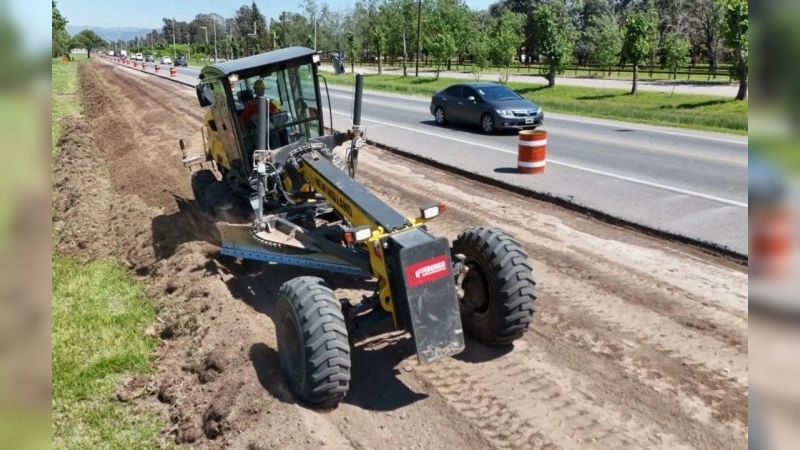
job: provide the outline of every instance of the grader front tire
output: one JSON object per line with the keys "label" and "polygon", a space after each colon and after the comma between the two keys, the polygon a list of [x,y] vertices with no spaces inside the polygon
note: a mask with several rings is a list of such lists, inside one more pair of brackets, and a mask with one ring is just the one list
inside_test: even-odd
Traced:
{"label": "grader front tire", "polygon": [[465,263],[469,269],[462,285],[466,296],[460,301],[462,321],[465,331],[479,341],[489,345],[507,345],[520,337],[532,322],[535,309],[535,284],[526,253],[512,236],[498,228],[475,227],[466,230],[457,237],[453,244],[453,254],[465,254]]}
{"label": "grader front tire", "polygon": [[202,212],[206,213],[210,212],[210,207],[206,195],[206,190],[212,185],[217,182],[216,178],[211,170],[203,169],[191,174],[191,185],[196,204]]}
{"label": "grader front tire", "polygon": [[334,294],[320,278],[304,276],[293,279],[283,284],[280,289],[277,304],[276,324],[279,358],[290,388],[297,398],[310,406],[324,408],[334,407],[346,396],[349,387],[351,363],[348,336],[340,305]]}

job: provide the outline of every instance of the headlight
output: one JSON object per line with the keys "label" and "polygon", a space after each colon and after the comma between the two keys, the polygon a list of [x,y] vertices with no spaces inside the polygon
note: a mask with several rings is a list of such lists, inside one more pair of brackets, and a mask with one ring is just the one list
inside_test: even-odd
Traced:
{"label": "headlight", "polygon": [[509,118],[514,117],[513,112],[514,111],[508,110],[497,110],[497,113],[502,117],[504,117]]}
{"label": "headlight", "polygon": [[542,108],[540,107],[539,106],[536,110],[535,114],[538,115],[542,113]]}

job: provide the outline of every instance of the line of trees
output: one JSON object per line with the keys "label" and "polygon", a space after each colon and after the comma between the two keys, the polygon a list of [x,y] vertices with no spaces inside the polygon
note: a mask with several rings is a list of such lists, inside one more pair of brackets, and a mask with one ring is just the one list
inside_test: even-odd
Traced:
{"label": "line of trees", "polygon": [[92,50],[108,46],[108,43],[104,40],[92,30],[83,30],[71,38],[66,30],[66,25],[69,21],[60,13],[54,0],[52,2],[52,36],[51,57],[68,56],[71,50],[76,48],[85,49],[87,52],[87,56],[91,56]]}
{"label": "line of trees", "polygon": [[[457,63],[471,62],[478,72],[490,65],[508,68],[517,62],[538,64],[549,86],[554,86],[558,75],[570,64],[589,65],[610,71],[615,67],[631,66],[634,72],[631,94],[636,94],[640,67],[661,67],[674,73],[688,65],[706,64],[715,76],[722,62],[728,63],[732,76],[741,83],[736,99],[746,99],[748,64],[748,4],[746,0],[501,0],[482,11],[471,10],[463,0],[357,0],[354,7],[346,11],[334,11],[320,0],[299,0],[297,12],[285,12],[267,21],[254,2],[240,7],[231,19],[212,14],[199,14],[189,22],[163,18],[163,27],[133,41],[107,43],[112,48],[128,48],[136,51],[160,53],[171,52],[174,47],[182,54],[192,53],[230,59],[288,46],[299,45],[343,53],[351,60],[376,62],[381,73],[385,62],[402,64],[404,75],[408,75],[409,64],[419,58],[434,61],[436,72]],[[54,11],[54,53],[56,48],[56,17]]]}

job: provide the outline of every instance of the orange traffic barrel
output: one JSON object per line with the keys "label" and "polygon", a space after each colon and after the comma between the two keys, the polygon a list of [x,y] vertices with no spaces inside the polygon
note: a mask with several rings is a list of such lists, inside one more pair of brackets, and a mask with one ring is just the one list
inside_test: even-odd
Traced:
{"label": "orange traffic barrel", "polygon": [[155,73],[160,73],[160,65],[156,64],[154,67]]}
{"label": "orange traffic barrel", "polygon": [[136,61],[133,62],[133,67],[136,68],[138,68],[138,62]]}
{"label": "orange traffic barrel", "polygon": [[177,75],[177,69],[175,67],[171,67],[170,70],[170,76],[172,77],[176,77]]}
{"label": "orange traffic barrel", "polygon": [[752,208],[749,216],[749,242],[750,274],[755,278],[774,280],[784,279],[788,276],[791,261],[792,243],[792,222],[791,211],[784,207],[775,207],[771,208]]}
{"label": "orange traffic barrel", "polygon": [[147,64],[143,62],[142,65],[142,70],[147,70]]}
{"label": "orange traffic barrel", "polygon": [[517,172],[525,174],[537,174],[544,173],[546,161],[546,153],[547,133],[543,130],[523,130],[519,132],[518,161]]}

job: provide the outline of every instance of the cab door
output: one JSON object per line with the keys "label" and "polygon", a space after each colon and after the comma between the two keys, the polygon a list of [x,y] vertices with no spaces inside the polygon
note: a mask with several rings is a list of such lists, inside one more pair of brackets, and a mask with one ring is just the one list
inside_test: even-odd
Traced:
{"label": "cab door", "polygon": [[237,136],[238,124],[238,120],[235,115],[236,107],[230,99],[229,86],[221,80],[214,80],[210,85],[214,99],[211,109],[213,114],[215,130],[218,135],[229,163],[229,167],[224,167],[227,169],[249,167],[250,161],[249,155],[243,154],[245,152],[240,151],[239,140]]}

